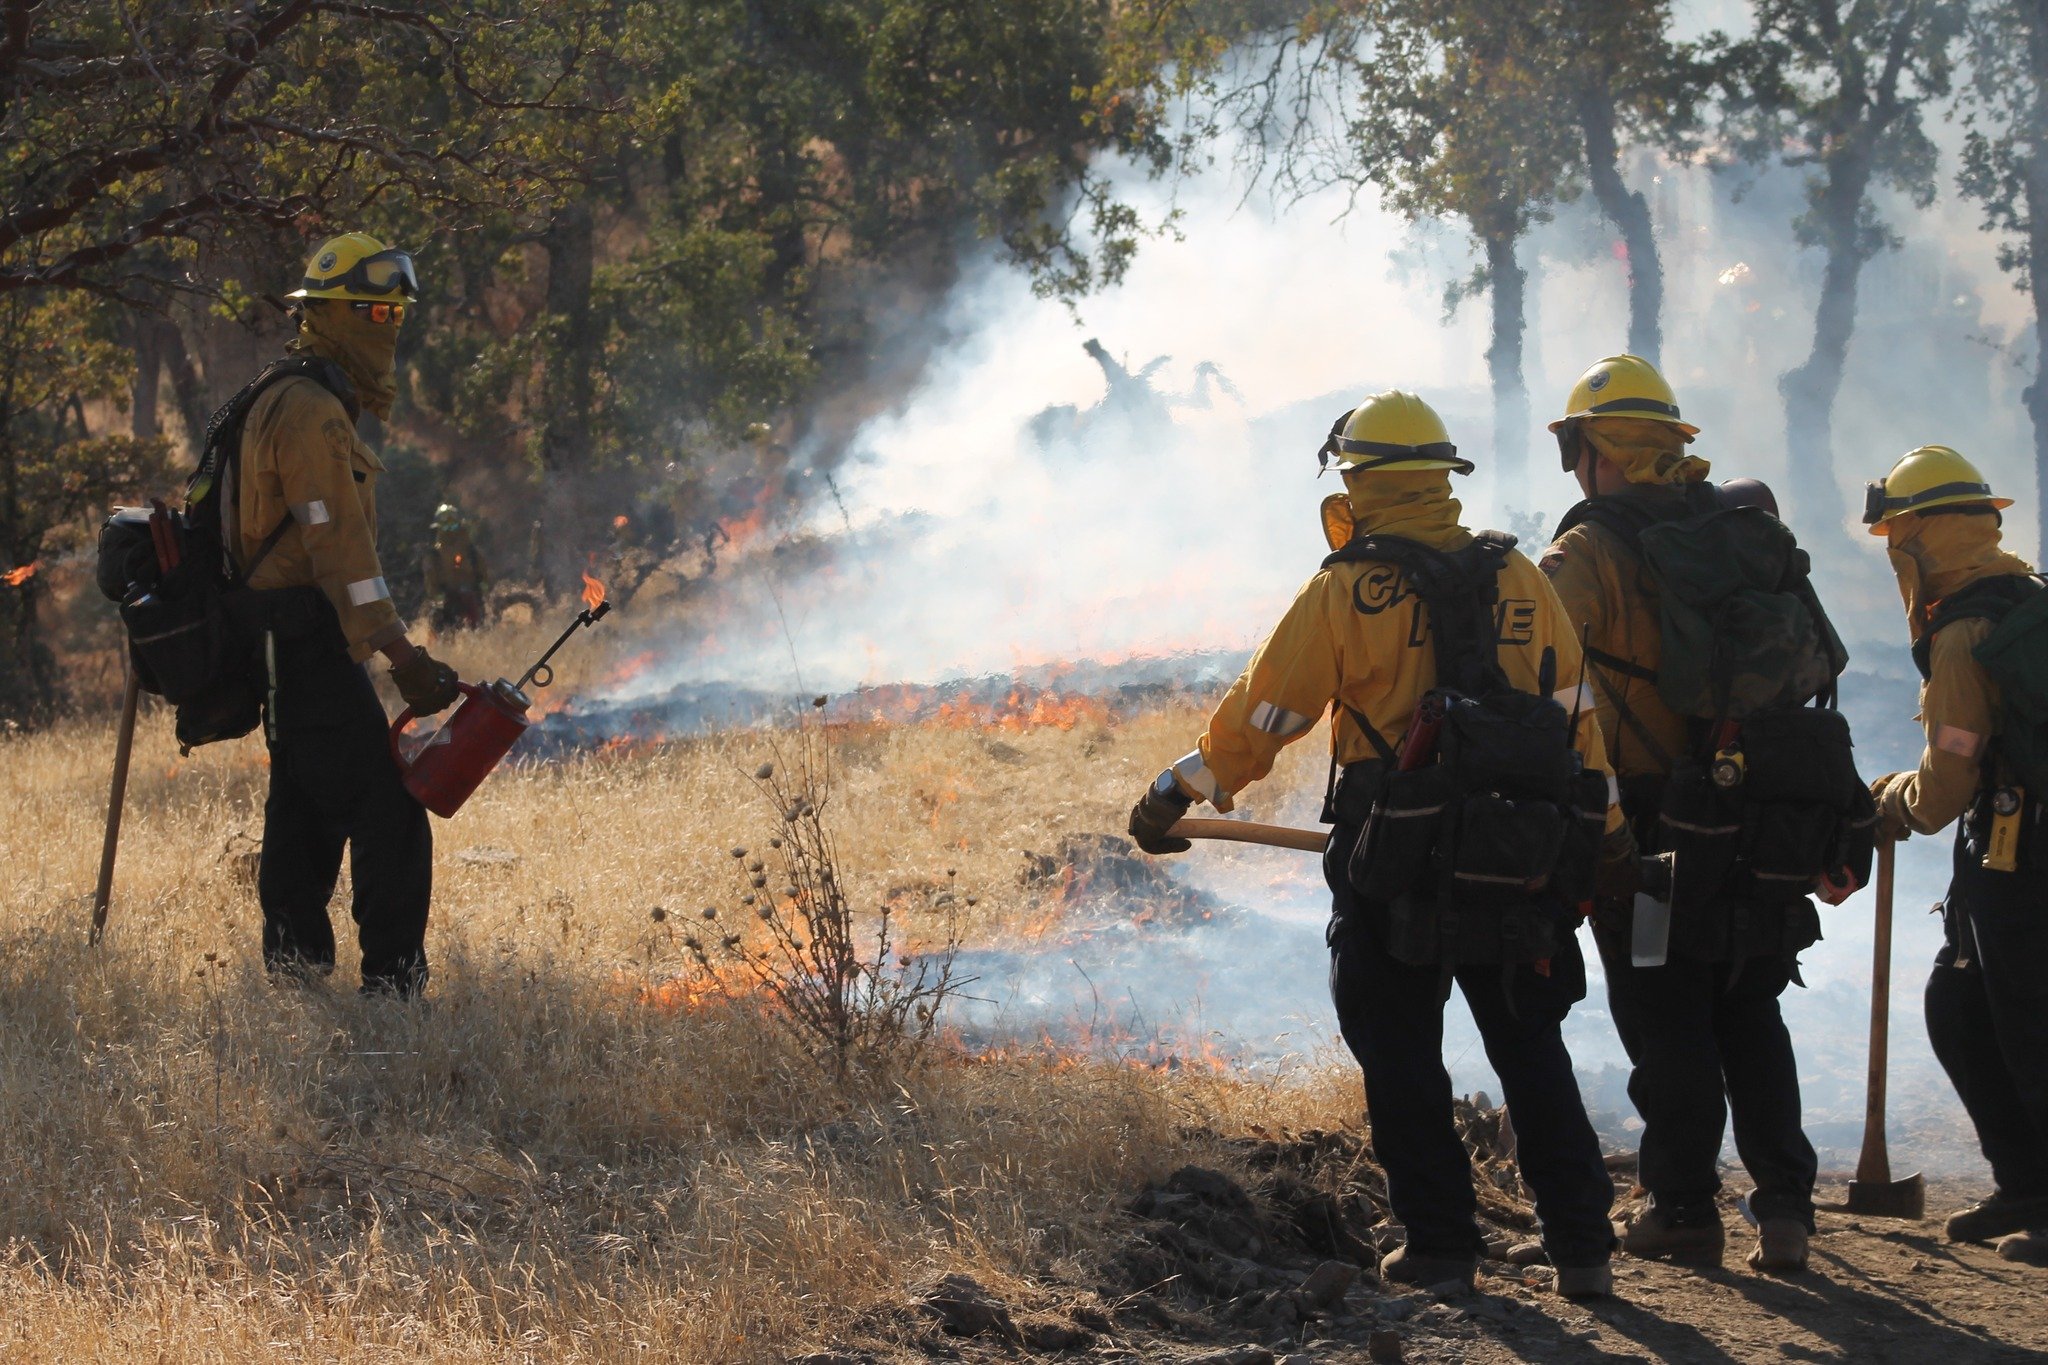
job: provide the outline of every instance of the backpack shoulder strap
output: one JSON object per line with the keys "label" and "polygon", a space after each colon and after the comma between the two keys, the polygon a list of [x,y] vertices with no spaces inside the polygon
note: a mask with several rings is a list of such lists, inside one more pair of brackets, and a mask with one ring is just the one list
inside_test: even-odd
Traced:
{"label": "backpack shoulder strap", "polygon": [[2016,574],[1989,577],[1976,581],[1938,601],[1934,606],[1927,626],[1912,647],[1912,657],[1923,681],[1931,677],[1931,652],[1935,638],[1947,626],[1963,620],[1984,619],[1996,624],[2014,607],[2044,587],[2041,576]]}

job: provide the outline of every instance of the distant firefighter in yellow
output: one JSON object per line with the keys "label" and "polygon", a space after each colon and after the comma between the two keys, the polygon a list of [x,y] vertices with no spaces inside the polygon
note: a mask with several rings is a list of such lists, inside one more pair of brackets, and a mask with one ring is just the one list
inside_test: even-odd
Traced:
{"label": "distant firefighter in yellow", "polygon": [[490,583],[486,561],[475,544],[460,509],[450,502],[439,505],[433,519],[434,539],[422,562],[423,577],[435,629],[446,629],[457,626],[473,628],[484,622]]}

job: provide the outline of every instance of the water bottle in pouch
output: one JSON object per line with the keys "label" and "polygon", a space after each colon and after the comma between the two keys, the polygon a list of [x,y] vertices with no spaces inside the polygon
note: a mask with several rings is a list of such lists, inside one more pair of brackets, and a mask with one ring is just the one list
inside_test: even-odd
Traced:
{"label": "water bottle in pouch", "polygon": [[1654,967],[1666,964],[1669,943],[1671,906],[1669,902],[1658,900],[1646,893],[1638,892],[1633,898],[1631,960],[1634,967]]}

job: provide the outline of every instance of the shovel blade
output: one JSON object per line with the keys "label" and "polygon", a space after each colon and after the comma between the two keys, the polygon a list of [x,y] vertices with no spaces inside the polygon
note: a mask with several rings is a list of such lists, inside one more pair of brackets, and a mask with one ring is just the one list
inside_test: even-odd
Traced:
{"label": "shovel blade", "polygon": [[1870,1216],[1911,1220],[1922,1219],[1925,1214],[1925,1183],[1922,1175],[1917,1173],[1903,1179],[1888,1181],[1849,1181],[1844,1208],[1847,1212]]}

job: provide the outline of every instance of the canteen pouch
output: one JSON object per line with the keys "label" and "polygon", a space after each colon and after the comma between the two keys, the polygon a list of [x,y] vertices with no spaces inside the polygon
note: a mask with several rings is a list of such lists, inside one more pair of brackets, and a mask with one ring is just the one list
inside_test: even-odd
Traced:
{"label": "canteen pouch", "polygon": [[1542,895],[1549,885],[1565,844],[1567,816],[1562,808],[1548,800],[1515,801],[1486,791],[1466,797],[1460,804],[1450,844],[1452,849],[1445,898],[1464,911],[1501,910]]}
{"label": "canteen pouch", "polygon": [[1445,766],[1434,764],[1408,771],[1385,773],[1378,801],[1345,869],[1352,887],[1362,900],[1389,903],[1422,885],[1432,868],[1437,842],[1456,792],[1451,773]]}
{"label": "canteen pouch", "polygon": [[229,656],[228,627],[220,607],[220,593],[209,583],[178,583],[181,574],[173,572],[154,590],[137,590],[122,600],[119,610],[143,683],[175,705],[183,705],[204,695],[220,676]]}

